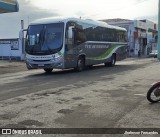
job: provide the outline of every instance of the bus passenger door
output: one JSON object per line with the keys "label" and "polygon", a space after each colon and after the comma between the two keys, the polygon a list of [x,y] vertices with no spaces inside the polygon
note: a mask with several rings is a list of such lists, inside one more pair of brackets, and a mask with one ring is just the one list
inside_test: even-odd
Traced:
{"label": "bus passenger door", "polygon": [[66,34],[66,38],[65,42],[66,40],[65,49],[65,68],[75,68],[77,65],[77,51],[75,41],[75,28],[74,26],[70,26],[69,25],[68,30]]}

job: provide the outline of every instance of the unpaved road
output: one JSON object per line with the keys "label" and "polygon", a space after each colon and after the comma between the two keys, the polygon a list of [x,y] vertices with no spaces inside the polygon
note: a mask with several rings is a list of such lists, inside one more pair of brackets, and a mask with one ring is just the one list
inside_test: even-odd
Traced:
{"label": "unpaved road", "polygon": [[21,71],[27,71],[27,69],[24,62],[12,62],[4,61],[0,61],[0,75],[8,73],[13,73]]}
{"label": "unpaved road", "polygon": [[37,127],[62,128],[60,127],[69,128],[110,128],[159,128],[160,126],[160,119],[159,114],[160,104],[150,104],[146,99],[146,93],[151,83],[159,80],[160,70],[160,63],[156,59],[148,58],[146,59],[128,59],[124,61],[118,62],[116,66],[112,68],[101,66],[97,66],[79,73],[77,73],[71,70],[61,71],[57,71],[57,70],[50,74],[43,73],[43,70],[36,70],[28,71],[22,69],[15,73],[6,73],[0,75],[0,127],[10,127],[14,128],[18,127]]}

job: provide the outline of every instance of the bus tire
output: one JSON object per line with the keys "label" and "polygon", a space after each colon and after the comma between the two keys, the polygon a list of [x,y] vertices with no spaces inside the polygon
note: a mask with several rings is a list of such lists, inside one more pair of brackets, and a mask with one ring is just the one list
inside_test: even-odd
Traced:
{"label": "bus tire", "polygon": [[111,61],[109,63],[105,63],[105,67],[106,66],[112,67],[115,66],[116,60],[116,55],[114,53],[111,58]]}
{"label": "bus tire", "polygon": [[78,58],[76,71],[79,72],[83,71],[85,67],[85,60],[82,56]]}
{"label": "bus tire", "polygon": [[51,73],[53,69],[51,68],[44,68],[44,71],[47,73]]}

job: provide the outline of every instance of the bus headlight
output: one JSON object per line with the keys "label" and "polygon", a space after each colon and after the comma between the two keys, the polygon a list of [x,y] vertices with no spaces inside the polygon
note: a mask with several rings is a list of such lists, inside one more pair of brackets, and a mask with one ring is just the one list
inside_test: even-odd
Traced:
{"label": "bus headlight", "polygon": [[62,57],[62,55],[58,55],[54,57],[54,60],[60,60]]}
{"label": "bus headlight", "polygon": [[28,58],[26,58],[27,63],[28,62],[32,62],[32,60]]}
{"label": "bus headlight", "polygon": [[59,55],[58,54],[55,58],[56,60],[62,57]]}

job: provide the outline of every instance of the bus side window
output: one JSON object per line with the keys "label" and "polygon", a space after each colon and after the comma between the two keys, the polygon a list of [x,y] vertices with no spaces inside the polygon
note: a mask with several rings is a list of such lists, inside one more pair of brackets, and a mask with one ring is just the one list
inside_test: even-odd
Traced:
{"label": "bus side window", "polygon": [[76,45],[78,45],[84,43],[86,40],[86,36],[83,30],[83,29],[76,28],[74,32],[75,36],[75,40],[74,40]]}

